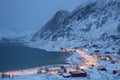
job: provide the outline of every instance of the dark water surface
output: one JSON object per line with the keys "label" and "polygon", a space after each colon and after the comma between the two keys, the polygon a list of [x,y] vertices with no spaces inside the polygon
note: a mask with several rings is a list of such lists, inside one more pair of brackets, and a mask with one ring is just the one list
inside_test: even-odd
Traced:
{"label": "dark water surface", "polygon": [[69,56],[69,53],[57,52],[46,52],[48,51],[38,49],[32,48],[25,46],[22,45],[18,43],[0,43],[0,72],[9,71],[17,70],[26,69],[33,68],[41,66],[56,64],[58,64],[65,63],[65,59]]}

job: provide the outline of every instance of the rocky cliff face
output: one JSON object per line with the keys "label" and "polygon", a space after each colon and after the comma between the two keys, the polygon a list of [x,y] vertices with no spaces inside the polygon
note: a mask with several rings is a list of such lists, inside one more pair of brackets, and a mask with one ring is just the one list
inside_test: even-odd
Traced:
{"label": "rocky cliff face", "polygon": [[96,45],[99,47],[106,47],[116,45],[120,45],[120,7],[120,0],[95,0],[93,1],[92,1],[80,6],[71,12],[63,11],[58,11],[52,19],[40,30],[32,37],[31,41],[35,43],[36,42],[41,44],[41,42],[44,43],[44,42],[48,44],[45,45],[54,45],[65,46],[82,47],[87,46],[91,47],[95,45]]}
{"label": "rocky cliff face", "polygon": [[46,40],[47,39],[57,31],[59,26],[62,24],[63,24],[64,20],[64,18],[69,14],[67,13],[69,12],[65,11],[60,10],[60,12],[59,10],[49,22],[48,20],[48,23],[40,30],[33,36],[32,41],[35,41],[39,39],[45,39]]}

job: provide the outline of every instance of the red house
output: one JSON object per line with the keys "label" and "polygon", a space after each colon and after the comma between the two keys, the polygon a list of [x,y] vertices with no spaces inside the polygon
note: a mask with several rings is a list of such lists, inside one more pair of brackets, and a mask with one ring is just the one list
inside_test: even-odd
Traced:
{"label": "red house", "polygon": [[75,72],[70,72],[72,78],[73,77],[87,77],[87,73],[83,71],[73,71]]}

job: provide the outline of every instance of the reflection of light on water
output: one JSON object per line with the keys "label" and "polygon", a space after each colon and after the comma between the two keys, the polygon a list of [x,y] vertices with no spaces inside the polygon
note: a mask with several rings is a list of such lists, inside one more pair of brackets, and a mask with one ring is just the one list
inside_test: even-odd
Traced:
{"label": "reflection of light on water", "polygon": [[32,71],[28,71],[18,72],[6,72],[3,74],[13,76],[24,75],[28,75],[37,73],[37,70],[30,70]]}
{"label": "reflection of light on water", "polygon": [[94,58],[94,57],[91,56],[80,50],[76,50],[77,53],[81,55],[79,56],[81,56],[85,59],[87,60],[86,65],[82,66],[79,67],[85,69],[86,69],[92,65],[97,66],[99,65]]}

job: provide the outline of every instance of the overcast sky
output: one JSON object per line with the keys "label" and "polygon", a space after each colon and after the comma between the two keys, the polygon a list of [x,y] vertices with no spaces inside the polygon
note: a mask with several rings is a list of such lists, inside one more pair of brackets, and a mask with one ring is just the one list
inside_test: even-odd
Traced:
{"label": "overcast sky", "polygon": [[55,13],[57,11],[61,9],[67,10],[71,11],[72,10],[78,6],[86,1],[87,0],[0,0],[0,29],[16,28],[16,29],[18,28],[20,30],[24,29],[29,30],[36,30],[41,28]]}

